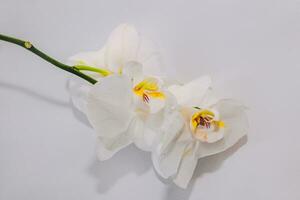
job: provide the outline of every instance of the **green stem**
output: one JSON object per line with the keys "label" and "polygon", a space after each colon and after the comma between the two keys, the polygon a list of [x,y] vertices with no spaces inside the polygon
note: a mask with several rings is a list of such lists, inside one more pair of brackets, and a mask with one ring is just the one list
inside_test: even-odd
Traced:
{"label": "green stem", "polygon": [[98,81],[91,77],[79,71],[79,69],[75,66],[70,66],[62,63],[49,56],[33,46],[29,41],[26,41],[11,37],[0,34],[0,40],[1,40],[18,45],[28,50],[45,60],[57,67],[63,70],[67,71],[80,77],[93,84],[94,84]]}

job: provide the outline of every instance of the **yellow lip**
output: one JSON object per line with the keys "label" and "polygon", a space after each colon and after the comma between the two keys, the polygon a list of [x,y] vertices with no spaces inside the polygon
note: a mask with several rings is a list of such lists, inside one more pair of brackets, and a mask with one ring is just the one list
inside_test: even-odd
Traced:
{"label": "yellow lip", "polygon": [[143,101],[145,102],[149,102],[150,98],[159,99],[164,99],[165,97],[164,93],[160,91],[159,92],[159,88],[157,79],[153,78],[149,77],[151,78],[147,78],[142,81],[135,86],[134,85],[133,91],[136,95],[142,97]]}
{"label": "yellow lip", "polygon": [[201,110],[193,114],[190,121],[191,130],[194,132],[195,132],[197,128],[206,129],[210,128],[213,125],[217,127],[218,128],[224,128],[225,124],[223,121],[215,120],[214,121],[215,115],[212,111],[204,109],[205,110]]}

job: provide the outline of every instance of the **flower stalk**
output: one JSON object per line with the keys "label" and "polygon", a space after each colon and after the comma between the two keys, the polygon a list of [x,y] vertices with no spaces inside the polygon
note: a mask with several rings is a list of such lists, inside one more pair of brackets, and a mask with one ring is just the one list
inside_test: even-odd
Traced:
{"label": "flower stalk", "polygon": [[94,84],[98,81],[93,78],[81,72],[79,68],[75,66],[70,66],[60,62],[51,57],[38,49],[32,45],[32,43],[28,41],[26,41],[8,36],[0,34],[0,40],[15,44],[24,48],[30,51],[46,61],[63,70],[73,74],[91,83],[92,84]]}

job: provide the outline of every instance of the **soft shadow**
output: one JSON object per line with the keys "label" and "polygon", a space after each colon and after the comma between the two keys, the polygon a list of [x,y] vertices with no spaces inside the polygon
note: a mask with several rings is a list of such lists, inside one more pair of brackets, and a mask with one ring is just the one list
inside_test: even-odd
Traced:
{"label": "soft shadow", "polygon": [[169,200],[188,200],[195,184],[196,180],[205,174],[210,173],[212,173],[219,169],[222,165],[223,161],[224,161],[229,157],[234,154],[237,150],[245,144],[247,143],[247,136],[244,136],[234,145],[225,151],[214,155],[199,159],[199,160],[192,179],[187,189],[182,189],[177,186],[173,183],[169,186],[166,192],[166,195],[164,199]]}
{"label": "soft shadow", "polygon": [[45,102],[51,104],[62,107],[69,108],[70,106],[69,102],[60,101],[60,100],[53,98],[49,96],[43,95],[36,92],[27,88],[9,83],[4,82],[0,81],[0,88],[3,89],[10,90],[24,94],[31,97]]}
{"label": "soft shadow", "polygon": [[143,174],[149,170],[152,166],[150,154],[147,152],[142,151],[138,151],[134,145],[130,145],[130,146],[126,148],[119,152],[110,159],[105,161],[101,161],[95,160],[88,169],[88,173],[94,178],[95,178],[98,183],[97,188],[98,193],[104,193],[106,192],[117,183],[119,179],[128,174],[133,173],[139,176]]}
{"label": "soft shadow", "polygon": [[83,113],[74,106],[71,100],[67,101],[62,101],[46,95],[40,94],[30,89],[26,88],[22,86],[15,85],[13,84],[0,81],[0,89],[9,90],[16,92],[21,93],[35,99],[40,100],[44,102],[58,106],[67,108],[71,108],[72,111],[76,119],[82,123],[89,127],[91,127],[91,126],[85,114]]}

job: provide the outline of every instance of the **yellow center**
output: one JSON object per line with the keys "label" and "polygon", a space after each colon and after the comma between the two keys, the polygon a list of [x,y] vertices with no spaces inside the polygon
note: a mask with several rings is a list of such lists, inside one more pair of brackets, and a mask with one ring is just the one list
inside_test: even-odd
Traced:
{"label": "yellow center", "polygon": [[224,128],[225,125],[223,121],[215,120],[215,114],[211,111],[207,110],[203,109],[205,110],[200,110],[200,111],[195,113],[192,115],[190,123],[192,131],[193,131],[194,134],[197,128],[205,129],[209,129],[213,126],[218,129],[220,128]]}
{"label": "yellow center", "polygon": [[164,93],[160,91],[159,90],[158,82],[157,79],[153,78],[149,77],[151,78],[147,78],[142,81],[135,86],[134,85],[133,91],[136,95],[141,97],[142,98],[144,102],[148,103],[150,99],[151,98],[160,99],[164,99],[165,97]]}

